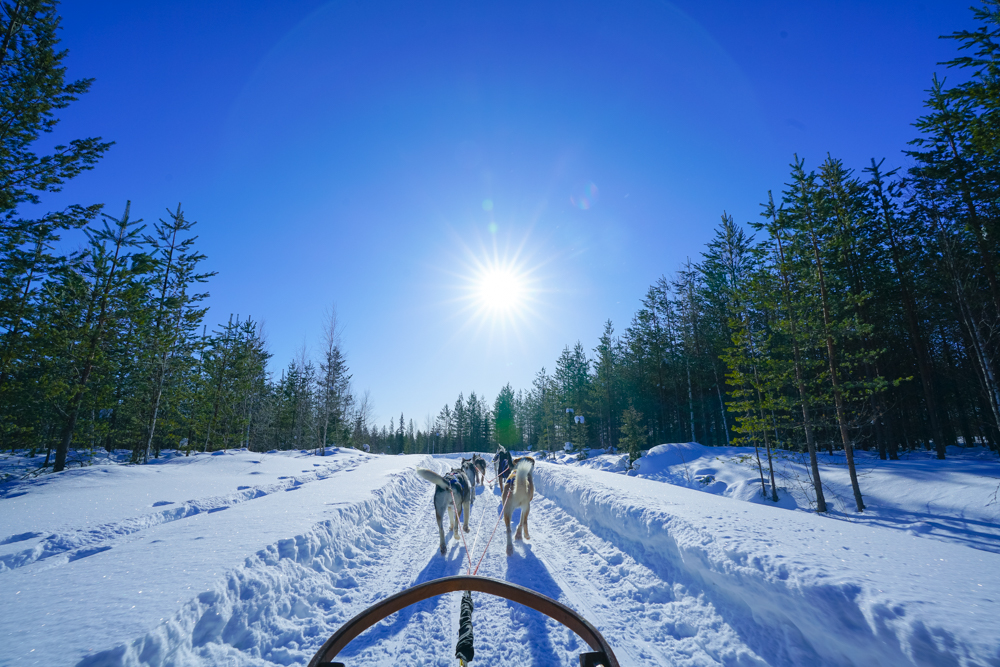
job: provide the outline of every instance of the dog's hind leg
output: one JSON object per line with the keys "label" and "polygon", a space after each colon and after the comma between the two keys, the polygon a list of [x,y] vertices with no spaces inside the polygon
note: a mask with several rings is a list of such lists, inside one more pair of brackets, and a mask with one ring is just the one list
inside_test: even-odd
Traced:
{"label": "dog's hind leg", "polygon": [[510,524],[512,512],[510,505],[504,506],[504,516],[506,527],[506,553],[508,557],[513,556],[513,546],[511,528]]}
{"label": "dog's hind leg", "polygon": [[435,510],[437,525],[439,532],[439,540],[440,544],[439,547],[442,555],[446,554],[447,549],[446,546],[446,541],[442,523],[443,517],[442,513],[436,505]]}
{"label": "dog's hind leg", "polygon": [[449,503],[447,506],[447,510],[449,518],[449,526],[454,535],[455,539],[458,539],[458,527],[459,523],[457,513],[457,509],[453,503]]}
{"label": "dog's hind leg", "polygon": [[470,532],[469,525],[469,518],[470,520],[472,501],[470,500],[463,503],[463,528],[466,533]]}
{"label": "dog's hind leg", "polygon": [[524,540],[530,540],[528,529],[528,516],[530,508],[530,504],[525,504],[522,508],[521,518],[516,532],[515,539],[518,540],[522,539],[522,535]]}

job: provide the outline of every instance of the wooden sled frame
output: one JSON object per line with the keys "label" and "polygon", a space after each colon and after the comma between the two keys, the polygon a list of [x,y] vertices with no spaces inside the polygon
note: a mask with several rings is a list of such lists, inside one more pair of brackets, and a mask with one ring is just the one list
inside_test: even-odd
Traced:
{"label": "wooden sled frame", "polygon": [[477,576],[457,575],[442,578],[419,584],[387,598],[363,611],[347,622],[325,642],[309,663],[307,667],[329,667],[342,664],[333,662],[340,651],[365,630],[392,614],[423,600],[451,592],[474,591],[504,598],[516,602],[546,615],[572,630],[591,647],[594,652],[580,655],[581,665],[616,667],[620,666],[609,644],[594,626],[567,606],[527,588],[498,579]]}

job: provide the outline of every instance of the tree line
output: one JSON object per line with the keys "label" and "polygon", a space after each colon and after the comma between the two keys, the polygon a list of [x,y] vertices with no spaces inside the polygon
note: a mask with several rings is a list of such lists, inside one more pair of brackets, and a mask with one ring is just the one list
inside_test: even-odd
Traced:
{"label": "tree line", "polygon": [[[194,224],[179,205],[150,225],[132,216],[130,202],[115,216],[99,204],[77,205],[38,215],[44,195],[59,191],[68,180],[94,167],[113,144],[98,137],[76,139],[39,153],[40,139],[57,128],[58,113],[89,90],[92,79],[66,80],[65,50],[59,50],[57,2],[47,0],[0,2],[0,448],[47,452],[44,465],[61,471],[76,451],[128,449],[134,462],[146,462],[167,447],[199,452],[244,445],[259,448],[319,447],[343,440],[371,420],[370,400],[355,401],[334,312],[330,316],[317,362],[301,355],[275,380],[267,370],[270,357],[259,321],[237,315],[208,330],[205,284],[215,273],[203,268],[206,258],[197,248]],[[64,251],[76,238],[84,241],[81,250]]]}
{"label": "tree line", "polygon": [[[816,452],[843,452],[851,471],[858,509],[864,508],[853,465],[853,449],[870,450],[891,461],[904,451],[927,447],[944,459],[949,444],[1000,446],[1000,387],[996,375],[1000,297],[998,269],[1000,0],[987,0],[975,11],[976,29],[953,33],[959,55],[945,64],[965,78],[954,86],[934,76],[902,171],[877,160],[851,168],[832,155],[815,166],[795,157],[784,185],[763,195],[760,218],[741,224],[725,213],[704,251],[649,287],[630,323],[619,333],[609,320],[593,350],[570,346],[526,388],[504,387],[492,402],[472,391],[419,424],[401,414],[386,426],[375,425],[371,398],[354,392],[334,313],[327,322],[318,359],[301,353],[275,377],[260,322],[235,315],[208,331],[205,284],[213,275],[196,245],[195,225],[179,205],[150,226],[132,217],[129,204],[115,216],[98,205],[76,205],[38,216],[42,197],[96,164],[112,144],[98,137],[76,140],[36,155],[38,139],[55,128],[58,113],[87,91],[92,80],[66,81],[55,2],[44,0],[1,3],[0,84],[0,229],[0,448],[46,451],[59,471],[74,450],[128,449],[139,463],[170,447],[196,452],[243,445],[257,449],[312,448],[344,443],[385,453],[492,451],[498,446],[549,451],[620,447],[633,453],[652,443],[690,440],[709,445],[753,445],[768,455],[777,448],[809,452],[819,506],[823,506]],[[61,253],[66,234],[83,234],[83,249]]]}
{"label": "tree line", "polygon": [[1000,286],[996,275],[1000,216],[1000,1],[988,0],[974,12],[978,27],[946,36],[956,41],[960,55],[944,64],[968,78],[953,87],[935,75],[927,92],[924,114],[913,123],[919,133],[905,153],[913,165],[905,171],[888,168],[879,159],[854,170],[832,155],[812,167],[796,156],[780,191],[765,193],[759,218],[740,226],[726,212],[698,261],[687,260],[671,278],[661,277],[647,291],[628,327],[617,336],[610,320],[589,357],[580,343],[564,349],[551,375],[542,368],[530,389],[517,392],[511,401],[520,446],[554,450],[619,446],[634,450],[649,443],[691,440],[711,445],[754,445],[770,455],[775,447],[808,452],[819,510],[825,510],[816,450],[845,453],[858,510],[864,509],[852,455],[855,448],[878,452],[879,458],[893,460],[902,452],[925,447],[944,460],[949,445],[980,445],[1000,450],[1000,386],[997,375]]}

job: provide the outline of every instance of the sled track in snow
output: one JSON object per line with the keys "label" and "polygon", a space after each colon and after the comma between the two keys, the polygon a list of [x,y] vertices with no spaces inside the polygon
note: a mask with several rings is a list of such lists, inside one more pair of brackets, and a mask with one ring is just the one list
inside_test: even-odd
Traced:
{"label": "sled track in snow", "polygon": [[[337,509],[336,516],[303,534],[273,544],[227,572],[217,585],[188,602],[170,619],[135,641],[84,658],[77,667],[186,664],[269,665],[304,664],[340,624],[376,601],[420,582],[467,571],[463,543],[448,532],[448,553],[440,556],[429,485],[410,472],[398,475],[366,501]],[[515,542],[515,556],[506,558],[504,527],[500,525],[478,573],[526,586],[575,608],[596,625],[614,647],[623,665],[764,665],[706,599],[678,581],[667,580],[612,542],[596,534],[557,504],[537,493],[531,514],[531,542]],[[348,665],[452,665],[458,622],[458,593],[423,601],[386,619],[354,640],[339,657]],[[568,629],[541,614],[499,598],[475,594],[476,657],[485,665],[574,665],[586,645]],[[480,554],[499,513],[499,498],[492,488],[480,489],[473,507],[469,547],[479,522],[483,525],[475,556]]]}

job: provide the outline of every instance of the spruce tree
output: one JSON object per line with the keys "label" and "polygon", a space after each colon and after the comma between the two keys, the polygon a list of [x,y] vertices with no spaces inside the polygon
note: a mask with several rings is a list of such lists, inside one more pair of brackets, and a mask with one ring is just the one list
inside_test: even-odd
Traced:
{"label": "spruce tree", "polygon": [[145,435],[141,445],[134,450],[133,460],[145,462],[154,454],[154,439],[165,387],[169,381],[174,360],[187,348],[208,309],[196,306],[208,294],[192,292],[192,287],[205,282],[216,273],[198,273],[197,267],[206,257],[192,248],[197,237],[186,236],[196,223],[186,219],[179,203],[175,212],[168,209],[168,220],[161,219],[154,226],[155,236],[146,236],[145,241],[151,251],[154,270],[151,282],[154,301],[148,329],[145,333],[145,348],[142,357],[148,368],[149,383]]}
{"label": "spruce tree", "polygon": [[66,81],[65,50],[59,50],[57,2],[43,0],[19,0],[15,2],[0,2],[0,121],[4,129],[0,136],[0,332],[0,430],[15,428],[13,414],[31,412],[23,398],[32,392],[36,367],[24,364],[25,358],[33,356],[48,339],[35,335],[44,326],[42,299],[46,281],[58,282],[66,267],[66,258],[52,252],[64,231],[82,227],[98,215],[101,205],[72,205],[61,211],[45,213],[40,218],[26,217],[25,205],[40,205],[44,194],[59,191],[66,181],[93,167],[112,144],[97,138],[77,139],[47,150],[39,150],[40,138],[56,129],[59,112],[89,90],[92,79]]}
{"label": "spruce tree", "polygon": [[643,415],[636,410],[631,404],[622,414],[622,422],[619,445],[629,453],[629,467],[641,456],[641,451],[646,443],[646,435],[642,423],[643,419]]}
{"label": "spruce tree", "polygon": [[498,444],[508,450],[514,449],[520,441],[520,437],[516,423],[516,417],[514,407],[515,398],[513,390],[508,382],[500,391],[495,399],[493,412],[496,438]]}
{"label": "spruce tree", "polygon": [[63,290],[78,297],[77,321],[61,333],[73,361],[65,378],[65,400],[58,410],[63,422],[53,470],[57,472],[63,470],[82,407],[95,372],[103,370],[107,360],[107,342],[115,333],[117,325],[127,312],[137,307],[135,297],[140,293],[134,279],[150,270],[149,256],[134,251],[141,244],[143,225],[129,218],[130,202],[119,220],[105,214],[103,229],[87,230],[89,246],[77,269],[66,274]]}
{"label": "spruce tree", "polygon": [[792,183],[787,202],[795,206],[794,212],[806,246],[805,251],[808,256],[811,250],[812,267],[819,292],[822,317],[822,333],[829,370],[828,378],[831,386],[835,407],[837,424],[846,457],[854,496],[858,513],[865,509],[858,481],[854,459],[853,442],[850,437],[844,387],[841,380],[837,346],[834,337],[852,328],[857,330],[858,326],[837,321],[830,292],[827,272],[824,267],[824,258],[831,240],[831,232],[823,205],[822,195],[818,191],[815,174],[805,172],[802,161],[797,159],[793,164]]}

